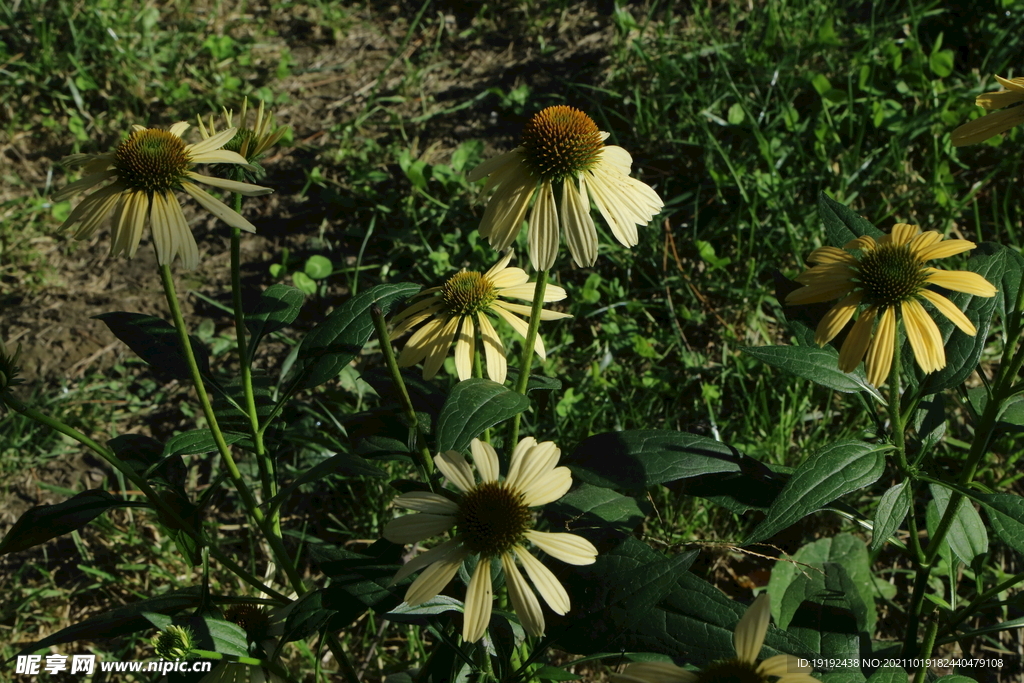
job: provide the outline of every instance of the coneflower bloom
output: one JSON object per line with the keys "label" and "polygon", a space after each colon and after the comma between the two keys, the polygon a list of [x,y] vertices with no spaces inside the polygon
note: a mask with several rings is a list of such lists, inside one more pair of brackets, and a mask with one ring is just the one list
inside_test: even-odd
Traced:
{"label": "coneflower bloom", "polygon": [[[598,241],[590,205],[592,199],[619,243],[630,248],[638,243],[637,225],[646,225],[663,208],[663,201],[651,187],[630,177],[632,158],[622,147],[604,145],[609,133],[600,131],[592,119],[579,110],[566,106],[553,106],[540,111],[525,125],[519,147],[484,162],[468,175],[470,182],[489,176],[484,192],[495,190],[486,208],[479,230],[496,250],[509,248],[517,236],[531,200],[536,196],[529,219],[528,241],[531,263],[536,270],[547,270],[553,265],[558,251],[560,225],[564,231],[566,242],[576,266],[590,266],[596,262]],[[560,202],[555,199],[556,186],[561,195]]]}
{"label": "coneflower bloom", "polygon": [[997,290],[981,275],[967,271],[944,271],[925,265],[929,260],[948,257],[974,248],[976,243],[959,239],[944,240],[937,231],[920,232],[918,226],[900,223],[894,226],[892,233],[876,240],[864,235],[839,248],[826,246],[814,250],[807,259],[813,266],[795,279],[805,286],[786,296],[786,303],[792,305],[817,303],[839,298],[839,302],[823,317],[816,329],[815,340],[821,346],[834,338],[864,305],[840,351],[839,369],[851,373],[866,355],[867,380],[877,387],[889,376],[896,337],[897,321],[901,320],[917,362],[923,372],[930,373],[946,366],[943,340],[937,326],[920,301],[926,301],[966,334],[974,336],[978,331],[965,314],[948,299],[927,287],[932,285],[981,297],[993,297]]}
{"label": "coneflower bloom", "polygon": [[[493,381],[504,383],[507,372],[505,349],[486,313],[491,313],[504,320],[525,339],[529,325],[515,314],[529,316],[533,313],[530,306],[503,301],[504,296],[532,302],[536,291],[523,269],[507,267],[515,253],[512,249],[486,273],[463,271],[452,276],[442,286],[426,289],[415,296],[421,298],[394,317],[395,327],[389,337],[394,340],[418,325],[425,322],[408,340],[398,358],[398,366],[407,367],[424,360],[423,379],[432,379],[443,364],[449,349],[455,343],[455,364],[460,381],[471,377],[476,344],[475,337],[478,328],[483,342],[487,375]],[[544,292],[544,302],[553,302],[565,299],[567,294],[563,288],[547,283]],[[569,314],[542,309],[541,320],[552,320],[573,317]],[[537,335],[534,351],[542,360],[546,356],[543,340]]]}
{"label": "coneflower bloom", "polygon": [[964,146],[982,142],[1008,130],[1024,122],[1024,106],[1012,106],[1024,101],[1024,78],[1007,79],[995,75],[996,80],[1006,89],[1001,91],[985,93],[976,97],[976,104],[990,111],[999,110],[963,124],[951,133],[953,146]]}
{"label": "coneflower bloom", "polygon": [[541,636],[546,628],[542,609],[533,589],[519,569],[520,564],[547,605],[559,615],[570,610],[570,598],[558,578],[525,547],[528,541],[555,559],[574,565],[593,564],[598,550],[586,538],[573,534],[536,531],[531,509],[556,501],[568,491],[572,481],[569,468],[556,466],[561,453],[553,442],[539,442],[527,436],[514,448],[506,477],[500,481],[498,455],[491,445],[474,438],[470,450],[480,480],[477,484],[471,467],[462,454],[451,450],[434,457],[437,467],[457,490],[456,500],[430,492],[408,492],[397,497],[394,504],[418,512],[389,521],[383,537],[397,544],[417,543],[455,528],[455,536],[407,562],[394,578],[395,583],[421,569],[425,569],[408,588],[404,601],[414,606],[432,599],[448,584],[466,559],[474,555],[479,559],[467,590],[463,631],[464,641],[478,641],[487,629],[492,609],[491,557],[500,559],[513,607],[528,635]]}
{"label": "coneflower bloom", "polygon": [[175,190],[183,190],[214,215],[230,225],[251,232],[255,231],[254,225],[199,187],[197,182],[250,196],[259,196],[273,191],[269,188],[198,174],[190,169],[198,163],[246,164],[245,159],[236,152],[220,149],[236,134],[236,129],[230,128],[199,143],[186,145],[181,136],[190,125],[179,121],[166,131],[134,125],[130,134],[113,152],[98,154],[74,154],[62,160],[66,166],[84,166],[84,177],[68,185],[53,195],[59,201],[95,187],[107,181],[114,181],[93,192],[79,203],[62,225],[61,230],[78,224],[74,237],[80,240],[92,236],[105,218],[113,212],[110,255],[135,256],[146,222],[151,224],[158,262],[162,266],[171,264],[176,256],[181,256],[183,268],[191,270],[197,266],[199,258],[197,245],[175,195]]}
{"label": "coneflower bloom", "polygon": [[731,659],[713,662],[700,671],[690,671],[669,663],[630,663],[621,674],[611,674],[612,683],[720,683],[731,682],[754,683],[769,683],[769,678],[776,678],[778,683],[820,683],[811,675],[812,667],[801,666],[797,657],[784,654],[776,655],[758,663],[758,658],[770,622],[770,606],[768,594],[763,592],[745,612],[736,627],[733,640],[737,657]]}

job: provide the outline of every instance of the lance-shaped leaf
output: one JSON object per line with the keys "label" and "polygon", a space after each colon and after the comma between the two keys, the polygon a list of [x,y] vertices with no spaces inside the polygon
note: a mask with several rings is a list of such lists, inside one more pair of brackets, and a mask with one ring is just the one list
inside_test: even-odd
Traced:
{"label": "lance-shaped leaf", "polygon": [[481,378],[471,378],[456,384],[444,405],[438,418],[437,430],[438,436],[437,450],[443,452],[449,450],[463,451],[468,448],[473,438],[477,437],[488,428],[513,417],[529,408],[529,399],[493,381]]}
{"label": "lance-shaped leaf", "polygon": [[882,496],[875,514],[870,551],[875,552],[892,536],[902,523],[910,510],[911,500],[911,491],[905,480],[888,489]]}
{"label": "lance-shaped leaf", "polygon": [[869,485],[878,480],[884,470],[884,450],[889,448],[856,441],[841,441],[826,447],[811,456],[797,469],[769,510],[767,516],[745,542],[752,543],[766,539],[807,515],[820,509],[845,494]]}
{"label": "lance-shaped leaf", "polygon": [[838,352],[832,347],[827,345],[820,348],[804,346],[780,346],[746,347],[741,350],[767,364],[839,392],[852,393],[859,391],[866,391],[874,398],[884,404],[884,399],[876,387],[867,382],[862,367],[858,366],[853,373],[845,373],[838,368]]}
{"label": "lance-shaped leaf", "polygon": [[[208,429],[197,429],[180,433],[173,436],[167,441],[164,447],[164,457],[214,452],[218,449],[213,433]],[[229,445],[240,441],[246,436],[235,433],[223,433],[224,440]]]}
{"label": "lance-shaped leaf", "polygon": [[754,467],[754,462],[726,444],[701,436],[669,430],[628,430],[595,435],[585,439],[564,461],[582,481],[602,487],[630,491],[641,491],[658,484],[705,475],[729,472],[738,472],[748,464]]}
{"label": "lance-shaped leaf", "polygon": [[333,613],[329,626],[335,630],[348,626],[371,607],[380,612],[390,610],[399,604],[405,589],[392,585],[392,579],[401,567],[402,546],[394,544],[382,539],[377,541],[361,554],[328,545],[310,545],[310,555],[323,573],[331,579],[330,585],[323,590],[321,608]]}
{"label": "lance-shaped leaf", "polygon": [[247,360],[251,361],[260,342],[264,336],[288,326],[295,320],[299,313],[304,300],[304,294],[297,288],[282,284],[273,284],[262,293],[254,310],[245,316],[245,324],[251,335],[248,345],[247,354]]}
{"label": "lance-shaped leaf", "polygon": [[117,507],[144,507],[146,503],[125,501],[101,489],[84,491],[65,501],[52,505],[40,505],[29,509],[18,519],[0,542],[0,555],[24,550],[83,527],[91,521],[108,510]]}
{"label": "lance-shaped leaf", "polygon": [[[969,500],[961,499],[959,506],[946,537],[952,550],[966,565],[970,566],[975,557],[988,552],[988,538],[986,528],[979,515]],[[937,507],[937,511],[940,518],[944,515],[950,500],[951,493],[949,489],[937,484],[930,484],[929,488]]]}
{"label": "lance-shaped leaf", "polygon": [[1024,554],[1024,498],[1018,495],[1006,493],[988,494],[977,493],[972,491],[971,496],[982,503],[985,507],[988,518],[995,533],[1001,540],[1020,554]]}
{"label": "lance-shaped leaf", "polygon": [[[111,312],[98,315],[93,317],[104,322],[115,336],[126,344],[141,358],[150,365],[169,374],[176,379],[186,380],[191,377],[187,361],[180,347],[177,330],[167,322],[154,316],[124,312]],[[209,353],[205,346],[196,338],[190,336],[190,344],[200,372],[205,375],[209,375]]]}
{"label": "lance-shaped leaf", "polygon": [[884,233],[867,220],[846,206],[833,199],[822,191],[819,195],[818,206],[819,216],[825,228],[829,243],[833,246],[841,248],[849,242],[859,237],[866,235],[879,239]]}
{"label": "lance-shaped leaf", "polygon": [[296,363],[293,370],[302,380],[301,386],[305,388],[315,387],[335,377],[362,349],[373,332],[373,324],[370,308],[375,305],[386,313],[393,302],[410,296],[421,289],[418,285],[407,283],[396,283],[377,286],[353,297],[337,308],[307,334],[298,350]]}

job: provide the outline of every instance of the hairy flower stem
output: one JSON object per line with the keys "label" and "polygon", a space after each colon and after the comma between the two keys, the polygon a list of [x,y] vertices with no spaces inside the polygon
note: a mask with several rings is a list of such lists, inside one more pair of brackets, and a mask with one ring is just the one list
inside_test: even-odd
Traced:
{"label": "hairy flower stem", "polygon": [[228,474],[240,496],[245,509],[266,537],[279,566],[284,569],[293,587],[300,595],[307,591],[283,543],[281,536],[276,534],[263,513],[245,482],[225,440],[214,412],[193,352],[175,289],[169,264],[160,266],[160,271],[165,293],[179,339],[179,343],[188,365],[192,381],[214,440],[223,461],[228,469]]}
{"label": "hairy flower stem", "polygon": [[165,501],[158,495],[141,475],[110,450],[89,437],[59,420],[29,407],[7,393],[2,395],[2,403],[22,415],[69,437],[86,446],[128,479],[168,521],[174,524],[196,542],[197,546],[209,548],[210,554],[242,579],[257,589],[279,600],[287,602],[287,598],[271,588],[232,561],[229,557],[207,542],[202,534],[183,518]]}
{"label": "hairy flower stem", "polygon": [[[515,390],[519,394],[526,395],[531,370],[534,348],[539,330],[541,314],[543,307],[545,290],[548,277],[548,270],[542,270],[538,272],[527,335],[523,347],[523,354],[519,369],[519,374]],[[518,442],[519,430],[522,413],[515,415],[510,424],[508,439],[505,445],[505,449],[509,454]]]}
{"label": "hairy flower stem", "polygon": [[[266,451],[255,401],[249,356],[247,352],[245,319],[242,301],[240,274],[240,252],[241,230],[232,226],[231,233],[231,275],[232,297],[237,348],[239,356],[241,380],[244,394],[245,410],[249,420],[249,428],[256,454],[256,459],[261,481],[263,501],[270,500],[277,494],[277,488],[273,462]],[[279,508],[276,507],[269,512],[269,522],[275,534],[281,536]],[[241,215],[242,201],[242,194],[234,193],[234,211]],[[234,169],[237,181],[243,181],[242,169]]]}
{"label": "hairy flower stem", "polygon": [[379,339],[381,350],[393,384],[397,390],[408,426],[415,431],[415,442],[417,458],[417,463],[425,480],[434,491],[434,483],[431,477],[434,470],[434,464],[422,430],[419,424],[417,415],[395,357],[386,328],[386,324],[383,312],[375,303],[370,310],[375,330]]}

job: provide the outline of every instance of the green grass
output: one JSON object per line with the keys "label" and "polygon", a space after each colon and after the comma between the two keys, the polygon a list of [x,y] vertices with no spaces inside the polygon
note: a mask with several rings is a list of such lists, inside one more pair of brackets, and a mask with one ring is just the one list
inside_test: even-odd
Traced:
{"label": "green grass", "polygon": [[[630,252],[614,242],[602,227],[601,257],[594,269],[563,269],[552,278],[570,293],[564,307],[574,319],[541,327],[550,354],[544,370],[564,383],[524,421],[523,433],[554,439],[565,451],[590,434],[613,429],[674,428],[718,438],[765,462],[793,467],[824,443],[874,430],[853,400],[766,368],[742,353],[742,347],[785,342],[784,312],[772,289],[772,271],[795,275],[809,251],[823,242],[815,201],[824,190],[882,227],[904,221],[964,237],[1021,246],[1018,178],[1021,130],[975,148],[954,149],[947,133],[974,115],[973,96],[993,88],[991,74],[1016,75],[1024,17],[1018,3],[992,2],[960,18],[937,2],[860,3],[849,0],[774,0],[747,10],[745,3],[647,3],[578,18],[571,3],[496,2],[448,22],[440,11],[403,4],[400,17],[375,13],[371,6],[342,11],[334,3],[279,3],[245,21],[246,7],[184,1],[144,9],[116,0],[82,4],[31,0],[0,4],[0,100],[8,139],[30,132],[52,159],[71,151],[104,151],[133,121],[165,125],[254,94],[273,95],[286,113],[299,111],[282,87],[301,75],[344,68],[298,62],[302,42],[340,43],[351,29],[388,33],[393,44],[416,49],[381,61],[391,68],[351,110],[314,114],[327,142],[299,144],[284,169],[269,168],[268,183],[281,182],[280,198],[294,211],[308,210],[315,221],[294,223],[312,239],[293,245],[291,273],[315,253],[328,257],[336,270],[310,304],[319,311],[380,281],[412,280],[431,287],[461,267],[485,271],[496,257],[475,231],[483,208],[479,189],[462,174],[493,152],[511,149],[523,120],[543,106],[567,102],[586,111],[634,156],[634,170],[667,201],[663,219],[641,230],[641,244]],[[47,281],[46,265],[30,239],[55,229],[59,214],[16,167],[3,176],[0,273],[7,288],[39,288]],[[374,395],[348,376],[339,388],[311,398],[298,408],[293,431],[305,440],[286,455],[297,472],[345,441],[344,417],[377,404]],[[659,488],[646,532],[670,546],[698,539],[738,540],[752,523]],[[357,514],[308,533],[345,541],[377,538],[392,492],[380,486],[334,482]],[[3,459],[8,472],[68,454],[65,446],[14,417],[0,423],[0,439],[22,459]],[[511,32],[530,49],[528,66],[478,82],[460,67],[465,50],[503,52]],[[103,583],[54,586],[35,577],[25,583],[58,594],[42,606],[13,601],[18,634],[33,632],[73,591],[106,600]],[[392,672],[421,647],[403,630],[397,646],[377,649],[373,666]],[[594,23],[607,30],[594,58],[560,61]],[[348,636],[356,650],[367,653],[379,626],[371,618]],[[101,431],[119,418],[98,404],[80,416]],[[474,84],[453,97],[437,83],[445,75]],[[992,481],[1012,476],[1013,459],[992,465]],[[104,528],[133,548],[130,527]],[[1006,437],[997,450],[1016,453],[1018,441]],[[108,390],[123,392],[126,377],[114,377]],[[286,32],[289,13],[305,28]],[[301,129],[294,138],[303,141],[321,130]],[[940,457],[961,457],[949,447]],[[151,399],[154,390],[132,389]]]}

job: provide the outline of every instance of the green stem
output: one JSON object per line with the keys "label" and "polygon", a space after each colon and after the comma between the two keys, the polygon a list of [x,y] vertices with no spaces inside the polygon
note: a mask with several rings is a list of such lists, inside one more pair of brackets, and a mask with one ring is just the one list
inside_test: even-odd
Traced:
{"label": "green stem", "polygon": [[424,478],[433,490],[433,481],[431,477],[434,470],[434,464],[422,430],[419,425],[418,418],[396,360],[387,330],[383,312],[375,303],[371,308],[371,316],[380,344],[381,350],[393,384],[397,390],[407,424],[415,433],[416,447],[419,467]]}
{"label": "green stem", "polygon": [[914,679],[915,683],[924,683],[926,680],[926,673],[928,666],[928,661],[934,646],[938,628],[938,620],[933,617],[928,625],[919,655],[922,659],[916,675]]}
{"label": "green stem", "polygon": [[[232,296],[237,348],[239,354],[240,372],[245,404],[245,410],[249,419],[249,429],[256,455],[256,460],[260,476],[264,500],[270,500],[278,493],[274,474],[274,465],[266,450],[260,425],[254,393],[249,355],[247,351],[245,319],[242,300],[240,270],[240,251],[241,229],[232,226],[231,233],[231,274]],[[270,513],[269,522],[277,536],[281,535],[279,510],[276,509]],[[242,203],[242,194],[234,193],[234,211],[241,215]]]}
{"label": "green stem", "polygon": [[[519,370],[519,375],[515,390],[519,394],[526,395],[531,370],[535,344],[539,330],[540,319],[544,301],[544,296],[548,274],[547,270],[538,271],[528,330],[523,348],[523,352]],[[505,451],[510,454],[518,442],[520,422],[522,414],[518,413],[511,421],[508,440],[505,446]]]}
{"label": "green stem", "polygon": [[951,615],[944,629],[944,633],[952,633],[958,625],[969,617],[986,602],[990,599],[1020,583],[1024,582],[1024,573],[1018,573],[1000,583],[975,597],[970,603],[960,608]]}
{"label": "green stem", "polygon": [[277,564],[285,571],[293,587],[300,595],[307,591],[286,549],[280,536],[275,534],[244,480],[221,430],[204,385],[191,345],[177,298],[170,266],[165,264],[160,267],[161,277],[169,307],[178,335],[181,348],[189,367],[191,378],[218,451],[228,469],[228,474],[240,496],[245,509],[263,533],[277,560]]}
{"label": "green stem", "polygon": [[137,487],[153,506],[158,509],[166,521],[173,524],[191,537],[199,547],[208,547],[211,555],[245,581],[259,590],[280,600],[289,601],[286,597],[268,586],[239,566],[219,549],[209,543],[200,532],[184,519],[165,501],[155,492],[142,475],[119,458],[111,451],[89,437],[59,420],[38,411],[22,403],[9,394],[0,394],[0,400],[18,413],[82,443],[122,474]]}
{"label": "green stem", "polygon": [[359,677],[349,660],[341,643],[334,634],[328,633],[326,639],[327,645],[338,663],[344,678],[347,683],[359,683]]}

